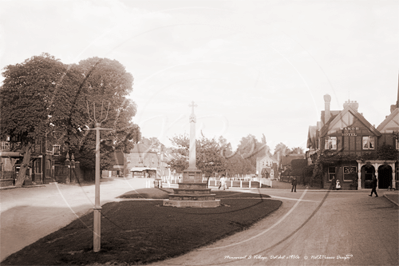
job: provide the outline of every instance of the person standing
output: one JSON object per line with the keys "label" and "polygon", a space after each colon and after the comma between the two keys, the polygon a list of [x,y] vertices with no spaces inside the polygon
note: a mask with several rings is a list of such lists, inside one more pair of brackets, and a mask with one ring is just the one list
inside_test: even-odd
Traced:
{"label": "person standing", "polygon": [[337,178],[336,185],[336,190],[340,190],[341,188],[340,180],[338,179]]}
{"label": "person standing", "polygon": [[331,189],[334,190],[336,189],[336,178],[334,174],[331,184]]}
{"label": "person standing", "polygon": [[371,182],[372,187],[371,194],[369,196],[373,197],[372,196],[374,192],[377,198],[378,196],[376,189],[377,185],[377,180],[374,174],[373,173],[372,180],[372,184]]}
{"label": "person standing", "polygon": [[297,181],[296,178],[297,177],[293,177],[292,181],[291,184],[292,182],[292,187],[291,192],[296,192]]}

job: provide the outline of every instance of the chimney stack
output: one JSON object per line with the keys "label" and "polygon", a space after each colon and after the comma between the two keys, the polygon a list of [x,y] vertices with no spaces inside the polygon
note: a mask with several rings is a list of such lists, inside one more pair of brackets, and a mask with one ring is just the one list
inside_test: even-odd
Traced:
{"label": "chimney stack", "polygon": [[344,109],[348,107],[350,107],[356,111],[357,113],[358,111],[359,104],[355,101],[351,101],[349,100],[347,101],[343,104]]}
{"label": "chimney stack", "polygon": [[324,124],[326,124],[330,118],[331,117],[330,108],[331,96],[327,94],[325,96],[324,94],[325,108],[325,119]]}

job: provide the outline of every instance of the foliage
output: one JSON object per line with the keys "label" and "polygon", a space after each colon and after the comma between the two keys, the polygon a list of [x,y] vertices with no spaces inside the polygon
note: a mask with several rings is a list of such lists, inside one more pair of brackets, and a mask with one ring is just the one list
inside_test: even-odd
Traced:
{"label": "foliage", "polygon": [[[139,127],[131,122],[131,118],[136,114],[137,106],[125,97],[132,92],[133,78],[120,63],[114,60],[94,58],[81,61],[78,65],[66,65],[47,53],[27,59],[20,64],[6,66],[3,73],[4,83],[0,89],[1,113],[1,136],[10,135],[15,139],[22,142],[25,156],[30,156],[30,148],[34,142],[46,138],[48,143],[61,142],[56,144],[65,144],[66,148],[75,153],[75,159],[81,162],[81,167],[94,168],[95,135],[83,129],[95,127],[94,122],[89,119],[93,117],[93,103],[96,107],[96,118],[100,117],[101,102],[110,103],[107,120],[100,126],[104,128],[112,128],[112,131],[101,131],[102,168],[108,167],[113,155],[113,150],[129,150],[140,138],[140,132]],[[24,164],[20,171],[20,176],[25,174]],[[89,108],[86,103],[90,103]]]}
{"label": "foliage", "polygon": [[304,154],[304,149],[301,147],[294,147],[294,149],[293,147],[289,153],[290,154]]}
{"label": "foliage", "polygon": [[307,165],[307,160],[305,159],[295,159],[291,161],[292,172],[292,176],[293,175],[299,176],[297,175],[302,175]]}
{"label": "foliage", "polygon": [[377,158],[380,160],[399,160],[399,151],[394,148],[394,146],[390,145],[388,145],[384,143],[381,147],[378,148],[377,154]]}
{"label": "foliage", "polygon": [[[221,155],[220,151],[221,147],[220,143],[213,139],[208,139],[203,136],[200,140],[196,140],[196,167],[201,170],[204,175],[208,177],[215,173],[221,173],[226,171],[226,163],[225,158]],[[188,168],[189,150],[190,140],[188,136],[184,135],[180,135],[172,138],[171,141],[174,146],[172,150],[173,156],[175,157],[168,162],[172,169],[179,173]]]}
{"label": "foliage", "polygon": [[1,131],[0,132],[2,139],[6,135],[12,136],[12,139],[21,142],[24,155],[23,163],[18,176],[16,186],[22,186],[27,168],[30,161],[31,151],[32,144],[46,136],[51,137],[49,133],[55,130],[61,130],[76,124],[82,126],[80,117],[76,116],[68,116],[71,105],[71,97],[75,90],[78,76],[76,66],[72,65],[68,67],[47,53],[40,56],[35,56],[26,60],[20,64],[6,66],[2,74],[5,78],[0,90],[1,113],[0,124]]}
{"label": "foliage", "polygon": [[[133,80],[132,75],[125,70],[124,66],[115,60],[105,59],[95,57],[79,62],[79,66],[84,77],[85,77],[79,97],[86,100],[76,105],[76,109],[83,113],[89,113],[89,118],[92,121],[87,121],[92,129],[94,125],[93,117],[97,119],[97,122],[101,122],[101,111],[103,112],[102,119],[107,118],[101,125],[102,128],[109,128],[113,130],[109,131],[101,131],[101,169],[111,168],[115,149],[127,152],[132,149],[134,144],[140,140],[141,136],[139,127],[131,121],[132,117],[137,113],[137,105],[126,97],[132,92]],[[80,143],[74,143],[73,149],[76,151],[76,160],[81,161],[81,166],[88,168],[94,167],[91,160],[87,158],[87,153],[92,154],[95,148],[95,133],[87,131],[84,137],[80,139]],[[86,145],[79,145],[83,142]],[[106,117],[106,110],[108,115]]]}
{"label": "foliage", "polygon": [[284,144],[282,143],[278,143],[280,144],[277,144],[274,150],[274,156],[277,156],[278,152],[280,154],[280,158],[289,154],[290,154],[291,150]]}

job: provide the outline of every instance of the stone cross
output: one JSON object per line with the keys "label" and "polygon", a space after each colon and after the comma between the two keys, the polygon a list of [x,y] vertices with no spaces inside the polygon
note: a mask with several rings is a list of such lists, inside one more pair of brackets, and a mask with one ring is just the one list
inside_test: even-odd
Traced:
{"label": "stone cross", "polygon": [[194,112],[194,108],[198,106],[194,103],[194,101],[192,101],[192,103],[188,106],[191,107],[192,107],[192,112],[189,119],[190,123],[192,122],[196,123],[196,120]]}
{"label": "stone cross", "polygon": [[194,108],[198,106],[193,102],[188,106],[191,107],[192,107],[192,112],[189,119],[190,125],[190,138],[189,157],[189,165],[188,170],[196,170],[196,143],[195,128],[196,118],[194,112]]}

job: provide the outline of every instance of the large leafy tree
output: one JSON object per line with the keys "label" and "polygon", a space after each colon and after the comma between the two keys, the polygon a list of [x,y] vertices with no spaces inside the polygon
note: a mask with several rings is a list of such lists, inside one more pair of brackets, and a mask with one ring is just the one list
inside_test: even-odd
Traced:
{"label": "large leafy tree", "polygon": [[79,124],[80,117],[74,116],[68,116],[71,105],[70,99],[78,83],[79,75],[76,66],[67,66],[48,54],[43,54],[40,56],[35,56],[26,60],[20,64],[6,66],[2,74],[5,78],[3,84],[0,89],[1,113],[0,124],[2,137],[9,135],[22,144],[22,151],[24,155],[23,162],[16,182],[16,186],[22,186],[31,155],[32,147],[36,141],[41,139],[57,128],[65,128],[67,119],[70,124]]}
{"label": "large leafy tree", "polygon": [[[139,127],[132,122],[132,117],[137,113],[137,105],[126,97],[133,91],[133,77],[118,61],[94,57],[79,62],[79,67],[84,78],[79,92],[75,98],[71,114],[75,112],[80,113],[84,113],[87,118],[86,127],[94,128],[96,123],[101,123],[102,128],[113,129],[108,131],[101,131],[101,169],[110,168],[115,160],[115,151],[119,150],[126,152],[133,148],[133,145],[139,141],[141,137]],[[74,150],[77,160],[81,161],[81,165],[85,168],[94,168],[95,136],[94,132],[86,131],[78,142],[74,142],[71,148]]]}
{"label": "large leafy tree", "polygon": [[[90,168],[94,167],[95,134],[91,134],[83,129],[94,128],[94,106],[97,107],[96,117],[100,121],[100,107],[102,103],[109,104],[108,118],[101,126],[111,128],[113,130],[101,135],[104,140],[101,144],[103,153],[102,167],[109,165],[115,149],[128,150],[140,137],[139,127],[130,121],[136,112],[136,105],[125,97],[132,91],[133,78],[118,61],[106,59],[93,58],[82,61],[77,65],[66,65],[49,54],[44,54],[27,59],[22,63],[5,67],[3,72],[4,82],[0,89],[1,113],[0,123],[2,136],[10,135],[22,143],[24,156],[20,171],[17,179],[16,186],[21,186],[30,160],[32,146],[35,142],[46,137],[50,142],[52,138],[62,139],[76,155],[76,159],[82,161],[82,165]],[[63,137],[57,136],[56,132],[61,132]],[[103,109],[104,118],[106,113]]]}

